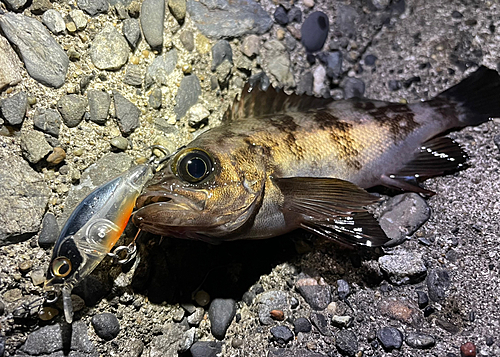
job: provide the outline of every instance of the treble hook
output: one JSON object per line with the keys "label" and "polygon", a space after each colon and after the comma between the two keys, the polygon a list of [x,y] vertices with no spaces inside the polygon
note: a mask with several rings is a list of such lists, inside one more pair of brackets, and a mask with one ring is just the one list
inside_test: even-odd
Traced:
{"label": "treble hook", "polygon": [[[127,245],[124,245],[116,247],[113,251],[108,253],[108,257],[109,256],[117,260],[117,263],[121,264],[125,264],[129,262],[135,258],[137,254],[137,248],[136,241],[138,237],[142,232],[142,231],[143,230],[139,229],[133,240]],[[125,257],[121,259],[120,253],[124,251],[125,253]]]}

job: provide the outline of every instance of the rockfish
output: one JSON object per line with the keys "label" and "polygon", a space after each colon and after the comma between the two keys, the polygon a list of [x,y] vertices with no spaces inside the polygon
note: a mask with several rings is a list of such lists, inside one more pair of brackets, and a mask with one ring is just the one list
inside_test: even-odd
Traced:
{"label": "rockfish", "polygon": [[171,156],[146,187],[137,201],[138,210],[132,219],[139,228],[155,234],[206,241],[214,243],[227,240],[269,238],[300,228],[343,243],[376,246],[384,244],[388,239],[376,220],[365,208],[379,199],[364,190],[379,185],[430,195],[434,193],[419,186],[418,181],[460,168],[466,162],[466,155],[456,143],[441,135],[450,129],[483,123],[491,117],[500,117],[500,75],[495,71],[482,67],[461,82],[428,101],[411,104],[394,103],[364,99],[334,100],[307,96],[289,95],[273,89],[265,91],[246,85],[240,97],[225,114],[221,126],[208,130]]}

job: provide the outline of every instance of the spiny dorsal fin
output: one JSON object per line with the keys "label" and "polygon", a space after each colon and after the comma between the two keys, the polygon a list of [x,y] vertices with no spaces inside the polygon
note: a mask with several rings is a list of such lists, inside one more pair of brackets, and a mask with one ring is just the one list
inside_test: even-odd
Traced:
{"label": "spiny dorsal fin", "polygon": [[289,95],[285,93],[280,89],[270,88],[264,92],[258,84],[252,86],[247,82],[243,89],[239,100],[235,96],[232,106],[228,108],[223,117],[223,121],[234,121],[250,117],[256,118],[272,114],[291,112],[303,112],[312,109],[321,109],[334,100],[330,98],[321,98],[305,95],[298,95],[294,93]]}

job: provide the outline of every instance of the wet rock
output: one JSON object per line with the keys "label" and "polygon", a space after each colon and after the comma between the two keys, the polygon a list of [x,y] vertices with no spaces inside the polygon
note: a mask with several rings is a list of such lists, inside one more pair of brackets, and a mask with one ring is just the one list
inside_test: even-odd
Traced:
{"label": "wet rock", "polygon": [[197,341],[191,346],[190,351],[193,357],[217,357],[220,352],[221,354],[222,348],[222,342],[206,341]]}
{"label": "wet rock", "polygon": [[183,45],[186,50],[191,52],[192,51],[195,49],[195,45],[193,33],[190,31],[185,31],[181,33],[179,37]]}
{"label": "wet rock", "polygon": [[295,87],[295,82],[294,77],[290,69],[291,64],[289,56],[284,45],[280,41],[276,40],[271,40],[264,43],[264,61],[267,67],[269,73],[273,75],[279,83],[280,86],[287,87]]}
{"label": "wet rock", "polygon": [[379,303],[378,307],[381,313],[389,317],[411,325],[415,327],[420,327],[423,322],[421,311],[411,302],[410,302],[405,299],[388,298],[390,299],[383,300]]}
{"label": "wet rock", "polygon": [[0,104],[1,113],[6,122],[10,125],[21,125],[24,119],[28,105],[28,97],[27,92],[21,91],[1,101]]}
{"label": "wet rock", "polygon": [[184,20],[186,13],[186,0],[168,0],[168,5],[170,12],[178,22],[182,24]]}
{"label": "wet rock", "polygon": [[326,14],[320,11],[317,11],[310,14],[306,19],[302,25],[301,30],[301,41],[305,48],[307,52],[313,53],[321,50],[322,49],[328,35],[329,27],[329,22],[328,18]]}
{"label": "wet rock", "polygon": [[435,338],[429,335],[418,333],[409,333],[406,337],[405,341],[407,345],[413,348],[422,349],[427,349],[433,347],[435,344]]}
{"label": "wet rock", "polygon": [[120,326],[119,322],[117,318],[114,314],[110,313],[101,313],[92,317],[92,325],[97,335],[104,340],[109,341],[115,338],[118,334],[120,330]]}
{"label": "wet rock", "polygon": [[19,60],[17,56],[8,42],[3,36],[0,36],[0,90],[2,90],[7,86],[13,86],[21,81],[21,65]]}
{"label": "wet rock", "polygon": [[58,43],[53,38],[44,26],[38,20],[19,14],[7,13],[0,17],[0,26],[8,40],[17,47],[27,70],[30,76],[39,82],[47,86],[58,88],[64,84],[65,78],[69,63],[69,58]]}
{"label": "wet rock", "polygon": [[87,19],[84,14],[82,10],[74,9],[76,10],[71,10],[69,14],[75,25],[78,31],[82,31],[86,28],[87,24]]}
{"label": "wet rock", "polygon": [[363,98],[365,90],[365,84],[362,79],[354,78],[348,78],[344,81],[343,85],[344,93],[344,99],[357,98]]}
{"label": "wet rock", "polygon": [[83,119],[86,110],[87,104],[87,100],[82,96],[74,94],[70,94],[61,97],[57,103],[57,108],[60,113],[62,117],[62,120],[67,127],[72,128],[77,126]]}
{"label": "wet rock", "polygon": [[53,213],[47,212],[42,221],[40,235],[39,233],[38,244],[42,248],[46,249],[50,248],[56,241],[59,235],[60,231],[58,226],[57,221]]}
{"label": "wet rock", "polygon": [[33,117],[34,125],[35,128],[43,132],[53,136],[57,138],[59,135],[60,127],[62,122],[62,118],[59,112],[53,109],[37,108]]}
{"label": "wet rock", "polygon": [[123,20],[123,25],[122,30],[123,34],[131,47],[134,49],[136,48],[141,38],[141,31],[139,23],[140,22],[136,19],[132,18],[128,18],[128,19]]}
{"label": "wet rock", "polygon": [[349,284],[345,280],[341,279],[339,280],[337,280],[337,290],[340,300],[344,300],[349,296],[350,292]]}
{"label": "wet rock", "polygon": [[163,44],[163,31],[164,27],[165,5],[165,0],[144,0],[141,7],[140,20],[143,34],[146,41],[152,49],[160,50]]}
{"label": "wet rock", "polygon": [[377,331],[377,338],[380,343],[385,350],[390,351],[394,349],[400,349],[402,345],[403,341],[403,336],[401,332],[397,329],[392,327],[384,327]]}
{"label": "wet rock", "polygon": [[198,99],[201,94],[201,86],[198,77],[195,75],[190,75],[184,77],[181,82],[180,86],[176,95],[175,102],[174,111],[176,115],[177,120],[179,120],[185,116],[187,112],[193,105],[197,103]]}
{"label": "wet rock", "polygon": [[162,105],[162,92],[160,88],[155,88],[151,93],[148,100],[149,106],[150,106],[155,109],[159,109]]}
{"label": "wet rock", "polygon": [[425,278],[427,269],[422,259],[422,255],[414,252],[397,252],[393,255],[386,255],[379,258],[380,269],[389,276],[389,280],[394,284],[399,285],[414,283],[421,281]]}
{"label": "wet rock", "polygon": [[428,295],[425,292],[421,291],[416,291],[418,298],[417,300],[419,308],[422,309],[426,307],[428,305],[429,301]]}
{"label": "wet rock", "polygon": [[296,319],[295,319],[293,323],[295,333],[298,334],[299,332],[306,333],[311,332],[312,328],[312,326],[310,322],[307,318],[301,317]]}
{"label": "wet rock", "polygon": [[54,147],[54,148],[51,154],[46,159],[48,164],[52,166],[55,166],[59,164],[65,160],[66,156],[66,152],[60,147]]}
{"label": "wet rock", "polygon": [[405,241],[407,236],[411,235],[423,224],[429,219],[431,211],[426,201],[415,193],[405,193],[391,198],[387,201],[385,209],[379,221],[382,228],[391,241],[386,244],[388,246],[393,246],[401,243]]}
{"label": "wet rock", "polygon": [[233,64],[233,55],[231,47],[228,41],[224,40],[218,40],[212,48],[211,53],[212,51],[212,56],[211,71],[215,71],[219,65],[223,63],[226,60]]}
{"label": "wet rock", "polygon": [[276,22],[277,23],[283,26],[287,25],[289,21],[287,12],[283,6],[277,6],[275,11],[274,14],[274,18]]}
{"label": "wet rock", "polygon": [[127,62],[130,51],[128,43],[124,36],[111,24],[108,23],[101,32],[96,35],[92,43],[90,51],[90,57],[93,63],[98,69],[107,70],[115,70],[119,69]]}
{"label": "wet rock", "polygon": [[271,27],[273,23],[272,19],[262,7],[256,2],[252,0],[237,0],[233,1],[221,0],[216,3],[209,0],[203,0],[199,1],[193,0],[187,0],[187,10],[196,26],[205,36],[215,39],[241,37],[248,34],[262,34],[268,31]]}
{"label": "wet rock", "polygon": [[109,6],[108,1],[106,0],[77,0],[77,4],[80,9],[86,12],[89,16],[94,16],[100,13],[107,13]]}
{"label": "wet rock", "polygon": [[244,38],[240,49],[246,56],[251,58],[256,55],[259,54],[260,50],[260,37],[256,35],[249,35]]}
{"label": "wet rock", "polygon": [[449,274],[446,270],[442,269],[431,269],[428,274],[427,281],[427,285],[429,297],[433,301],[438,302],[444,300],[446,296],[446,292],[451,284],[451,280]]}
{"label": "wet rock", "polygon": [[347,330],[342,330],[337,334],[335,343],[337,348],[341,354],[349,356],[353,356],[357,353],[358,349],[358,343],[357,338],[353,331]]}
{"label": "wet rock", "polygon": [[258,307],[258,314],[260,322],[264,325],[270,325],[274,323],[274,321],[270,313],[273,310],[280,310],[286,313],[290,312],[288,301],[288,295],[285,291],[280,291],[270,290],[272,291],[267,291],[259,295],[257,299]]}
{"label": "wet rock", "polygon": [[273,326],[270,331],[272,336],[272,337],[278,344],[283,345],[287,344],[289,342],[293,339],[293,334],[291,330],[286,326]]}
{"label": "wet rock", "polygon": [[21,147],[24,156],[30,163],[35,164],[37,163],[50,153],[52,151],[52,147],[47,142],[43,133],[36,131],[30,131],[21,133]]}
{"label": "wet rock", "polygon": [[139,108],[123,96],[117,91],[113,91],[113,95],[115,110],[116,117],[121,133],[126,136],[131,134],[135,129],[139,127],[139,119],[141,112]]}
{"label": "wet rock", "polygon": [[146,88],[148,88],[154,83],[160,86],[168,84],[168,76],[172,73],[176,66],[178,58],[177,51],[174,49],[162,55],[155,58],[152,63],[147,69],[146,73],[145,84]]}
{"label": "wet rock", "polygon": [[331,291],[331,287],[327,285],[308,285],[304,286],[299,286],[298,289],[299,292],[310,306],[312,309],[317,311],[325,309],[332,300]]}
{"label": "wet rock", "polygon": [[111,97],[107,92],[98,90],[88,90],[87,94],[89,109],[89,116],[90,120],[98,124],[105,124],[108,117],[111,101]]}
{"label": "wet rock", "polygon": [[53,9],[49,9],[43,14],[42,19],[43,24],[54,34],[57,35],[61,34],[65,32],[66,28],[65,22],[62,16],[58,11]]}
{"label": "wet rock", "polygon": [[477,353],[477,350],[475,345],[471,342],[467,342],[467,343],[461,345],[460,347],[461,357],[476,357]]}
{"label": "wet rock", "polygon": [[128,64],[126,70],[125,75],[123,81],[126,84],[140,88],[142,86],[143,78],[140,67],[138,65]]}
{"label": "wet rock", "polygon": [[323,336],[331,336],[332,334],[329,328],[328,322],[326,318],[323,314],[313,312],[310,316],[310,320],[311,322],[318,330]]}

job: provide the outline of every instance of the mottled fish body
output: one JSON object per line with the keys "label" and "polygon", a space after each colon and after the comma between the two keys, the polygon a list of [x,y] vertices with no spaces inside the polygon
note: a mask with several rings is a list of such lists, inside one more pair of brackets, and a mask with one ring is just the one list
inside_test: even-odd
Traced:
{"label": "mottled fish body", "polygon": [[365,207],[378,200],[363,189],[381,185],[428,194],[433,194],[417,185],[416,180],[438,175],[460,167],[465,161],[465,154],[450,138],[437,136],[450,129],[479,124],[491,117],[500,116],[500,78],[498,72],[482,67],[462,82],[427,102],[404,104],[359,99],[336,101],[305,96],[289,95],[271,90],[265,92],[245,86],[241,97],[226,114],[222,125],[205,132],[175,154],[157,174],[138,200],[139,209],[134,216],[134,222],[142,229],[157,234],[215,242],[223,240],[268,238],[299,228],[349,244],[381,245],[387,241],[387,237]]}

